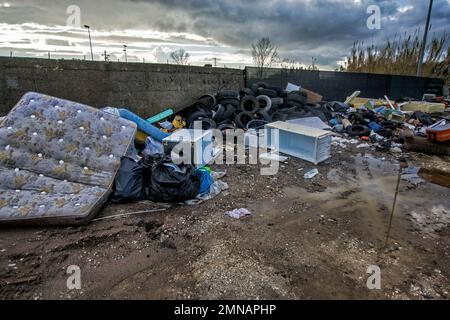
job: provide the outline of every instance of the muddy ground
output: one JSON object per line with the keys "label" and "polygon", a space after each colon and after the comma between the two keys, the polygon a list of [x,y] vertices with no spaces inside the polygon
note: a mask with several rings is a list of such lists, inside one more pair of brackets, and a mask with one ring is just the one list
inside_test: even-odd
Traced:
{"label": "muddy ground", "polygon": [[[96,221],[82,227],[7,229],[0,230],[0,299],[279,299],[449,299],[450,283],[450,184],[450,158],[429,156],[416,153],[398,153],[380,152],[348,143],[346,148],[333,146],[333,157],[318,166],[290,157],[276,176],[260,176],[260,166],[248,165],[213,166],[218,170],[227,170],[226,181],[230,188],[214,199],[196,206],[172,206],[164,211]],[[419,176],[412,174],[402,176],[388,246],[384,247],[400,164],[409,167],[420,167]],[[142,202],[134,204],[107,205],[99,216],[103,216],[165,207],[151,202]],[[72,264],[81,268],[82,290],[68,290],[66,270]],[[366,285],[367,267],[377,265],[381,270],[381,290],[369,290]],[[240,220],[234,220],[223,213],[229,210],[242,207],[247,208],[254,214]],[[309,181],[303,178],[304,172],[316,167],[321,173]]]}

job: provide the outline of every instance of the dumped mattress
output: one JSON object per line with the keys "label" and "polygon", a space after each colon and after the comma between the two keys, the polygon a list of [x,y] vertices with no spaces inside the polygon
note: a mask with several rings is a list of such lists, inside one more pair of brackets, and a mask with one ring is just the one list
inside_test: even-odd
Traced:
{"label": "dumped mattress", "polygon": [[31,92],[24,95],[18,103],[0,124],[0,225],[24,225],[49,224],[54,225],[83,224],[89,222],[107,201],[112,191],[112,186],[120,164],[121,157],[127,154],[136,132],[136,125],[129,121],[85,105]]}

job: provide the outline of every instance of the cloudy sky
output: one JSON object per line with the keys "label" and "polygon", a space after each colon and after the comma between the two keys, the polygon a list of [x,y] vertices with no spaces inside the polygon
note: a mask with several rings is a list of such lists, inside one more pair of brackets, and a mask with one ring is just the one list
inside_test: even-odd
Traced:
{"label": "cloudy sky", "polygon": [[[102,59],[101,54],[106,50],[112,60],[123,60],[123,43],[128,46],[128,61],[167,62],[171,51],[181,48],[187,49],[191,56],[190,61],[191,65],[203,65],[217,59],[218,66],[241,67],[252,64],[250,52],[250,43],[261,37],[268,37],[278,46],[281,57],[296,60],[305,65],[311,64],[312,56],[321,69],[334,69],[347,53],[355,40],[378,44],[388,38],[415,31],[425,24],[428,0],[239,0],[34,0],[0,0],[0,55],[9,56],[12,50],[14,56],[30,56],[47,57],[49,51],[53,58],[77,59],[90,58],[90,52],[87,30],[74,25],[73,5],[80,7],[80,23],[90,25],[95,59]],[[450,32],[450,0],[435,0],[432,17],[432,33],[441,34]],[[378,5],[381,11],[381,29],[370,30],[365,23],[370,15],[366,12],[369,5]]]}

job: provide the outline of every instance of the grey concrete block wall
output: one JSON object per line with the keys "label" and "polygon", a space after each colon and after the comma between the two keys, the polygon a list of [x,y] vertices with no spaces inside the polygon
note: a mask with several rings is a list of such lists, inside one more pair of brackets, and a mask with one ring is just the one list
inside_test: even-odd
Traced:
{"label": "grey concrete block wall", "polygon": [[238,90],[244,87],[244,74],[242,70],[234,69],[170,65],[165,64],[126,63],[91,61],[57,60],[0,57],[0,114],[5,115],[17,102],[23,94],[29,91],[34,91],[79,102],[96,107],[108,105],[120,107],[126,107],[144,117],[150,116],[170,107],[178,110],[193,103],[200,95],[207,93],[214,93],[221,89],[233,89]]}

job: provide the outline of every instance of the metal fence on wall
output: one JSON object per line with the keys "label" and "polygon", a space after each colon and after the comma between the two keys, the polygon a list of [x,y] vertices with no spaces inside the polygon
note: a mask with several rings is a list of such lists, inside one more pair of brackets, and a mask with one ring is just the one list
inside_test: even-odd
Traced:
{"label": "metal fence on wall", "polygon": [[299,85],[322,95],[325,100],[331,100],[342,101],[353,92],[357,90],[362,91],[360,96],[374,98],[379,98],[385,95],[392,99],[398,99],[404,97],[408,97],[417,99],[421,99],[424,93],[431,93],[442,94],[442,90],[444,81],[440,79],[422,78],[411,76],[384,75],[376,74],[323,71],[292,70],[288,69],[278,69],[272,68],[264,70],[263,79],[259,79],[257,73],[257,68],[248,66],[245,70],[245,82],[247,87],[256,82],[262,81],[275,86],[285,87],[288,82]]}

